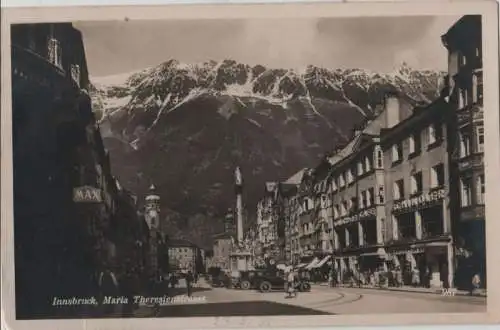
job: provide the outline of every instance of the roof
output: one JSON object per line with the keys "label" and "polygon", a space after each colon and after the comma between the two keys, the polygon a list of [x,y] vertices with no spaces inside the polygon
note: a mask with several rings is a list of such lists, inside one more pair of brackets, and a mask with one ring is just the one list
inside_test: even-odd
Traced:
{"label": "roof", "polygon": [[170,239],[168,243],[168,246],[171,247],[193,247],[197,248],[198,246],[188,240],[184,239]]}
{"label": "roof", "polygon": [[224,233],[219,233],[212,236],[214,240],[221,239],[228,239],[235,238],[235,235],[231,233],[223,232]]}
{"label": "roof", "polygon": [[302,181],[302,179],[307,168],[304,168],[297,172],[285,181],[282,183],[287,184],[294,184],[299,185]]}
{"label": "roof", "polygon": [[[385,126],[385,107],[376,117],[368,121],[363,129],[356,132],[355,136],[351,139],[347,145],[338,152],[332,156],[327,159],[331,165],[335,165],[355,152],[357,147],[361,141],[363,137],[369,136],[371,137],[375,136],[379,136],[382,130]],[[387,92],[386,95],[392,95],[398,97],[400,101],[403,101],[412,106],[415,106],[417,102],[403,93],[397,92]],[[404,118],[401,119],[404,121]]]}

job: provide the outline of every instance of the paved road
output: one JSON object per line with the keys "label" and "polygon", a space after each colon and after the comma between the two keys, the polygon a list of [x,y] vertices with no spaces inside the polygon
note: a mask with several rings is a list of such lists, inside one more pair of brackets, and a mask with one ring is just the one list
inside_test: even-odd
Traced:
{"label": "paved road", "polygon": [[[222,288],[209,288],[206,284],[194,289],[192,302],[175,303],[161,307],[158,316],[163,317],[173,316],[177,317],[188,316],[232,316],[295,315],[348,314],[410,313],[486,312],[486,299],[482,297],[466,297],[462,296],[444,297],[436,294],[401,292],[351,288],[333,288],[314,286],[309,293],[299,293],[298,298],[285,298],[284,292],[272,292],[263,294],[252,290],[246,291]],[[176,294],[181,296],[186,293],[182,287],[176,290]]]}

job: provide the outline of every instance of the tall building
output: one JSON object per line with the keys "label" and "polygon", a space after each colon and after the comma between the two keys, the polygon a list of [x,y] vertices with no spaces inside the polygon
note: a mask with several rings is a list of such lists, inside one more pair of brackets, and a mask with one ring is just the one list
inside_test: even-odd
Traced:
{"label": "tall building", "polygon": [[[87,167],[81,166],[80,156],[88,156],[85,148],[89,143],[95,124],[88,94],[88,74],[81,33],[69,24],[11,25],[12,84],[14,213],[14,226],[16,281],[16,311],[18,319],[51,313],[50,300],[61,293],[78,295],[90,292],[92,271],[98,266],[93,249],[94,244],[92,234],[86,235],[89,231],[98,232],[106,221],[81,221],[83,213],[96,219],[100,212],[105,212],[101,191],[97,185],[96,165],[92,156],[86,163]],[[93,184],[82,197],[89,197],[87,203],[74,203],[73,198],[73,188]],[[96,225],[85,228],[88,222]]]}
{"label": "tall building", "polygon": [[333,238],[335,255],[334,266],[340,276],[347,272],[372,271],[382,268],[386,269],[383,246],[384,240],[383,231],[386,215],[384,206],[385,202],[384,161],[380,138],[381,130],[386,128],[390,119],[386,116],[387,108],[391,107],[392,98],[388,96],[385,100],[381,113],[377,117],[370,120],[361,127],[355,129],[353,137],[349,143],[330,157],[333,214]]}
{"label": "tall building", "polygon": [[388,256],[389,268],[399,267],[402,271],[404,284],[411,285],[413,272],[418,271],[421,284],[433,287],[448,287],[452,286],[453,270],[453,258],[450,210],[450,195],[448,170],[450,161],[447,151],[446,132],[446,105],[442,97],[427,106],[409,108],[402,106],[403,101],[395,95],[386,111],[389,126],[381,133],[381,143],[384,154],[385,178],[385,208],[386,218],[385,243]]}
{"label": "tall building", "polygon": [[69,23],[11,25],[14,198],[14,226],[16,282],[16,312],[19,319],[67,312],[62,308],[55,309],[51,306],[52,296],[86,296],[99,293],[98,274],[105,269],[113,271],[120,282],[126,260],[135,265],[137,256],[133,247],[141,232],[135,202],[121,188],[111,173],[109,154],[104,147],[98,124],[94,116],[88,91],[89,85],[87,65],[81,33]]}
{"label": "tall building", "polygon": [[452,158],[450,169],[450,191],[454,192],[452,214],[455,239],[455,246],[457,255],[456,286],[465,287],[470,283],[470,278],[476,273],[481,275],[483,286],[486,282],[485,220],[484,132],[483,110],[482,27],[480,15],[469,15],[463,17],[452,26],[442,38],[443,45],[448,49],[447,99],[450,110],[449,130],[456,133],[448,135],[449,150]]}

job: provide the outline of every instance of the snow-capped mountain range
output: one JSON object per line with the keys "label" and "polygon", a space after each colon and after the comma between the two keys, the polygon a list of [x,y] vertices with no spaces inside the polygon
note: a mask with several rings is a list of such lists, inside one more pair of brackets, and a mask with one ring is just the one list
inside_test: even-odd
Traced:
{"label": "snow-capped mountain range", "polygon": [[246,203],[251,213],[263,190],[264,182],[285,179],[303,167],[312,167],[327,153],[350,138],[352,128],[367,118],[376,114],[386,91],[395,90],[405,94],[417,104],[430,102],[438,96],[444,73],[413,70],[404,64],[392,74],[381,74],[359,69],[328,69],[310,66],[301,71],[269,68],[259,65],[251,66],[228,60],[195,64],[183,64],[175,60],[170,60],[157,66],[127,74],[95,78],[91,78],[93,107],[100,120],[105,143],[110,152],[114,171],[127,187],[141,193],[153,182],[167,198],[165,205],[184,225],[196,218],[196,223],[186,227],[192,240],[194,227],[204,229],[196,235],[202,240],[215,228],[214,223],[228,207],[232,207],[232,176],[235,165],[241,166],[246,182]]}

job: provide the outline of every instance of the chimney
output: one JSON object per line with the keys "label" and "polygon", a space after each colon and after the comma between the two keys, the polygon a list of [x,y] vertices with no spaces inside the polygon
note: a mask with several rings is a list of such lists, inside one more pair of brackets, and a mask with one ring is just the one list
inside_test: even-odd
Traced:
{"label": "chimney", "polygon": [[384,108],[386,119],[386,128],[391,128],[395,126],[399,123],[400,119],[400,99],[396,93],[388,93],[385,97],[385,108]]}

